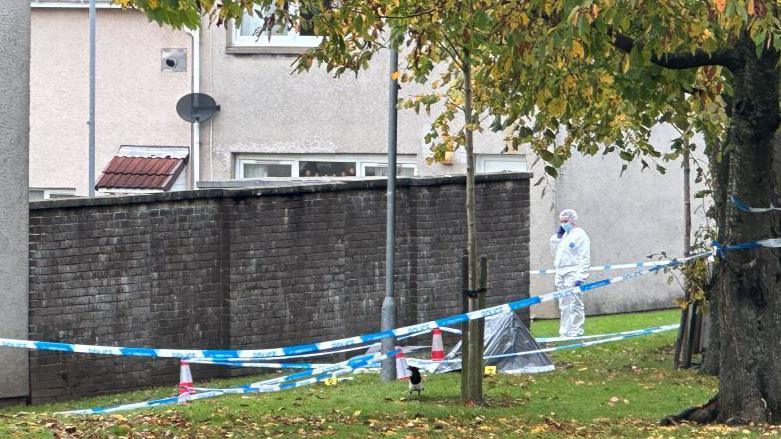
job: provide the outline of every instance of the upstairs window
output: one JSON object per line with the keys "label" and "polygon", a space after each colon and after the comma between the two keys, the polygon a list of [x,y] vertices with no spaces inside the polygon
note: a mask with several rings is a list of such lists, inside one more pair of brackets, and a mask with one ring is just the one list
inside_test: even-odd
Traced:
{"label": "upstairs window", "polygon": [[313,13],[308,13],[300,10],[297,2],[287,2],[286,7],[291,15],[298,16],[299,20],[295,23],[285,23],[277,22],[274,13],[277,7],[273,5],[266,11],[254,10],[252,14],[245,12],[240,24],[235,25],[228,29],[228,52],[239,53],[263,53],[296,54],[301,53],[309,48],[317,46],[322,39],[315,34],[312,19]]}

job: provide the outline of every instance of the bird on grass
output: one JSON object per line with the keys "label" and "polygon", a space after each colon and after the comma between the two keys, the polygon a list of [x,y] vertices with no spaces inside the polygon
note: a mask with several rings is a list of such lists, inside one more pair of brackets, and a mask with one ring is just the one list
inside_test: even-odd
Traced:
{"label": "bird on grass", "polygon": [[424,390],[424,386],[422,380],[422,376],[421,376],[419,368],[412,366],[408,366],[408,368],[411,372],[411,376],[409,378],[409,392],[410,396],[414,391],[418,392],[418,396],[420,396],[420,393]]}

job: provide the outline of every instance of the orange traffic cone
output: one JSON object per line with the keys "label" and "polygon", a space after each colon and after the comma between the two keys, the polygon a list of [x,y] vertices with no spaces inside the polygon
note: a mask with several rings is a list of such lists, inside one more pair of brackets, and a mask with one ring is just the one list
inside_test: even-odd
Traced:
{"label": "orange traffic cone", "polygon": [[431,359],[435,361],[440,361],[444,360],[445,354],[443,344],[442,335],[442,331],[438,328],[434,328],[432,332],[433,337],[432,340]]}
{"label": "orange traffic cone", "polygon": [[408,367],[406,359],[403,352],[400,347],[397,346],[396,349],[400,351],[395,355],[396,367],[396,373],[397,379],[406,379],[410,377],[411,373]]}
{"label": "orange traffic cone", "polygon": [[178,387],[178,394],[179,392],[178,401],[179,403],[183,403],[190,400],[190,395],[195,393],[193,386],[193,382],[192,375],[190,370],[189,363],[185,360],[180,360],[180,379]]}

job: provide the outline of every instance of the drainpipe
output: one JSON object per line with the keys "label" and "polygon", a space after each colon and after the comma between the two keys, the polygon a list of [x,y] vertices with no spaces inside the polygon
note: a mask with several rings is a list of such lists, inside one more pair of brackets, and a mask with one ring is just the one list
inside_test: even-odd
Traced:
{"label": "drainpipe", "polygon": [[[191,93],[200,93],[200,33],[199,29],[184,29],[192,37],[191,87]],[[200,171],[200,123],[198,121],[191,123],[191,179],[191,189],[196,190]]]}

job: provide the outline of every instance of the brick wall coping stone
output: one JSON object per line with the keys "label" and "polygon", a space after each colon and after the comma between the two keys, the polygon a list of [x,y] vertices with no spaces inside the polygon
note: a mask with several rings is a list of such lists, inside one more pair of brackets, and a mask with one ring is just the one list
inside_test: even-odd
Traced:
{"label": "brick wall coping stone", "polygon": [[[135,195],[47,200],[30,202],[30,210],[37,210],[121,205],[217,198],[241,198],[308,193],[343,191],[367,189],[381,189],[387,187],[387,179],[358,179],[360,180],[339,181],[324,183],[303,182],[299,185],[294,182],[286,186],[254,188],[208,189]],[[397,187],[420,186],[438,186],[465,183],[466,178],[463,174],[454,176],[414,177],[397,177]],[[525,172],[481,174],[476,176],[476,183],[485,182],[528,180],[532,178],[532,173]]]}

